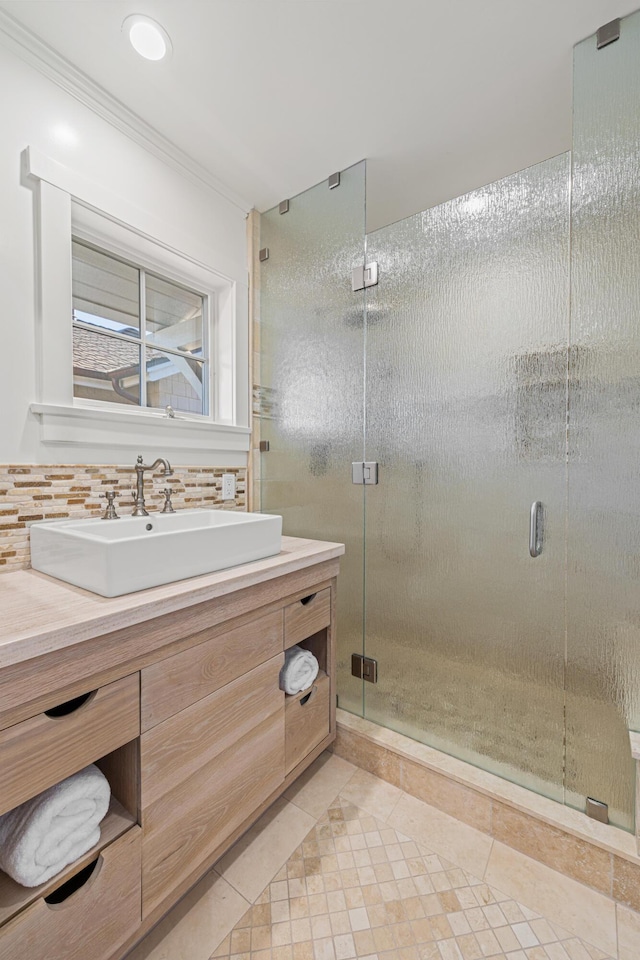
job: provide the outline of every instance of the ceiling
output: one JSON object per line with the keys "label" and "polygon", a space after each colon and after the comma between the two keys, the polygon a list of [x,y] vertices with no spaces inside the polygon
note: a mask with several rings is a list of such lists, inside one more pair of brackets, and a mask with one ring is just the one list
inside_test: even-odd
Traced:
{"label": "ceiling", "polygon": [[[633,11],[639,0],[121,0],[0,0],[0,10],[5,10],[115,98],[176,145],[251,206],[264,210],[365,157],[368,161],[367,228],[375,229],[570,148],[572,46],[607,21]],[[173,56],[164,63],[141,61],[124,40],[120,24],[131,13],[145,13],[160,22],[172,38]]]}

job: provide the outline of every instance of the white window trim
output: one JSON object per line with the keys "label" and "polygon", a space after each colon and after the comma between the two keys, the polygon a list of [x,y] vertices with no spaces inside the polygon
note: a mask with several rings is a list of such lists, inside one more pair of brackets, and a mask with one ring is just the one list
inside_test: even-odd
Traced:
{"label": "white window trim", "polygon": [[[179,462],[220,463],[220,452],[246,453],[250,448],[248,324],[246,304],[238,299],[238,281],[210,269],[202,260],[186,254],[132,225],[140,214],[123,200],[29,147],[23,153],[23,173],[39,184],[37,230],[39,271],[37,297],[38,397],[29,410],[40,419],[42,444],[102,449],[107,460],[116,460],[132,448],[150,448]],[[176,414],[175,420],[167,418],[164,412],[73,398],[71,301],[71,233],[188,286],[196,285],[206,293],[214,292],[217,308],[211,367],[214,371],[210,417]]]}
{"label": "white window trim", "polygon": [[[232,288],[232,283],[187,257],[163,249],[162,263],[158,259],[158,244],[136,234],[132,243],[133,232],[72,198],[72,236],[144,271],[174,282],[204,297],[203,340],[207,375],[206,392],[210,411],[207,415],[182,413],[178,415],[179,419],[232,426],[234,422],[233,405],[229,402],[232,384],[224,383],[220,389],[220,378],[217,373],[219,342],[223,337],[223,329],[234,325],[233,309],[228,306],[218,313],[218,300],[226,302],[224,294]],[[73,406],[91,409],[95,407],[129,412],[137,416],[147,414],[151,408],[137,406],[125,407],[121,404],[100,400],[93,401],[73,397]]]}

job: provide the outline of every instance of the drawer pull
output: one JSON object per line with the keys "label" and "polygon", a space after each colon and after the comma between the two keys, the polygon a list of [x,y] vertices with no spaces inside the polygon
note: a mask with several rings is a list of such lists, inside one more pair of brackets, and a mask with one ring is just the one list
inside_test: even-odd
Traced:
{"label": "drawer pull", "polygon": [[317,596],[317,592],[315,592],[301,599],[300,602],[302,605],[306,605],[310,603]]}
{"label": "drawer pull", "polygon": [[48,710],[44,711],[45,715],[50,718],[60,718],[69,715],[82,707],[98,692],[94,690],[58,705]]}
{"label": "drawer pull", "polygon": [[99,866],[102,862],[102,857],[98,856],[97,858],[81,870],[49,895],[43,899],[49,907],[61,906],[79,890],[86,886],[89,881],[98,875],[99,871]]}
{"label": "drawer pull", "polygon": [[299,700],[301,706],[306,705],[314,696],[318,690],[318,686],[314,685],[311,691]]}

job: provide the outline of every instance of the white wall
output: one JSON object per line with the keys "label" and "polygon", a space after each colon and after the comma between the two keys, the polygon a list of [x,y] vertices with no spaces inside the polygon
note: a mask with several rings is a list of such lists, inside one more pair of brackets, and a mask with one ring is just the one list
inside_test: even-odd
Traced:
{"label": "white wall", "polygon": [[[204,184],[198,185],[155,157],[4,47],[0,46],[0,301],[2,305],[0,363],[0,463],[111,462],[120,451],[83,444],[45,445],[41,440],[39,419],[29,411],[29,404],[37,400],[36,338],[36,195],[33,187],[21,181],[21,154],[27,145],[115,195],[135,228],[221,272],[235,282],[241,319],[246,318],[247,280],[245,211]],[[223,450],[207,456],[205,443],[199,462],[244,465],[247,457],[238,451],[226,457]]]}

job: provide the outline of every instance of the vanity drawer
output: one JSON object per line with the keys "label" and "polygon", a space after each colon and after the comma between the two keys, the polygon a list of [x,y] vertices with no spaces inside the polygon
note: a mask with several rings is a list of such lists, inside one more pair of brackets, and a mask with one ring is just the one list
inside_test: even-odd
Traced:
{"label": "vanity drawer", "polygon": [[321,673],[310,689],[286,698],[285,709],[285,773],[287,774],[313,750],[330,732],[330,680],[326,674]]}
{"label": "vanity drawer", "polygon": [[331,617],[331,592],[329,587],[321,591],[311,594],[285,607],[284,612],[284,644],[286,649],[330,625]]}
{"label": "vanity drawer", "polygon": [[205,634],[200,643],[182,652],[143,669],[141,674],[142,718],[142,731],[147,730],[236,679],[255,667],[283,651],[283,612],[279,610],[207,639]]}
{"label": "vanity drawer", "polygon": [[274,713],[283,708],[284,694],[279,688],[279,677],[284,655],[280,653],[275,657],[160,724],[143,733],[141,740],[141,805],[144,810],[165,794],[195,774],[200,769],[264,722]]}
{"label": "vanity drawer", "polygon": [[135,673],[89,693],[86,700],[77,698],[30,719],[0,731],[0,815],[139,736],[139,674]]}
{"label": "vanity drawer", "polygon": [[[51,896],[38,900],[0,929],[0,957],[36,960],[109,960],[118,948],[135,933],[141,923],[141,829],[134,827],[101,852],[87,881],[60,903],[47,903]],[[58,890],[63,895],[71,886],[71,881],[66,881]]]}

